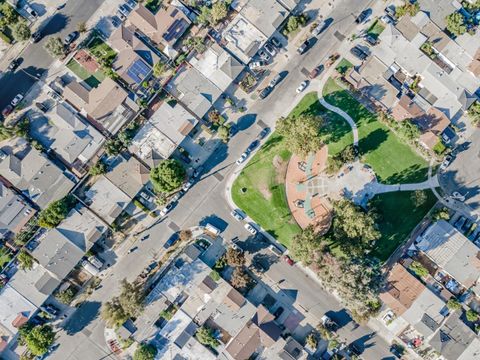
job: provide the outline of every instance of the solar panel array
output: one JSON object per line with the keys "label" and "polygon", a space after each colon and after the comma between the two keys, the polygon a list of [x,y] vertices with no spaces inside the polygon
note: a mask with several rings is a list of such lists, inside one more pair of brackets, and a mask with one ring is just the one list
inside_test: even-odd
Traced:
{"label": "solar panel array", "polygon": [[128,76],[133,79],[133,80],[136,84],[140,84],[146,77],[150,72],[150,69],[142,60],[138,59],[128,68],[127,72]]}

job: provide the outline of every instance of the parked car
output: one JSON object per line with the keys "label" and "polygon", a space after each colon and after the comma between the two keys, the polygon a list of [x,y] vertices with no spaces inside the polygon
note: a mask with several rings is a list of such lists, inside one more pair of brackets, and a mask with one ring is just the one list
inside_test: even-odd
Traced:
{"label": "parked car", "polygon": [[268,247],[271,252],[278,256],[281,256],[282,255],[282,251],[280,251],[275,245],[271,245]]}
{"label": "parked car", "polygon": [[273,88],[280,82],[283,78],[281,74],[278,74],[270,81],[269,86]]}
{"label": "parked car", "polygon": [[171,198],[171,202],[173,203],[178,201],[185,192],[183,189],[181,189]]}
{"label": "parked car", "polygon": [[204,170],[203,166],[200,166],[194,170],[192,176],[195,180],[196,179],[202,174]]}
{"label": "parked car", "polygon": [[297,52],[301,55],[305,53],[308,49],[310,45],[310,41],[308,39],[304,41],[297,50]]}
{"label": "parked car", "polygon": [[142,191],[139,193],[140,197],[141,197],[147,201],[148,201],[148,202],[152,200],[152,197],[145,192],[143,191]]}
{"label": "parked car", "polygon": [[313,36],[317,36],[321,34],[328,26],[328,23],[325,21],[323,21],[313,29],[312,34]]}
{"label": "parked car", "polygon": [[2,115],[5,117],[11,114],[14,108],[11,104],[7,105],[2,111]]}
{"label": "parked car", "polygon": [[258,138],[261,140],[265,138],[268,134],[270,132],[270,128],[268,127],[267,127],[263,129],[259,134]]}
{"label": "parked car", "polygon": [[283,259],[288,265],[292,266],[294,265],[294,261],[287,255],[285,255],[284,254]]}
{"label": "parked car", "polygon": [[232,210],[231,213],[232,217],[233,217],[238,221],[242,221],[245,217],[237,210]]}
{"label": "parked car", "polygon": [[24,96],[21,94],[18,94],[12,99],[11,104],[14,108],[16,106],[23,100]]}
{"label": "parked car", "polygon": [[391,4],[385,8],[385,13],[391,17],[394,18],[396,17],[396,10],[395,5]]}
{"label": "parked car", "polygon": [[370,15],[371,11],[370,9],[366,9],[362,11],[356,19],[355,22],[359,24],[363,23],[368,17]]}
{"label": "parked car", "polygon": [[324,65],[320,64],[312,70],[309,74],[309,78],[312,79],[316,78],[316,77],[324,71]]}
{"label": "parked car", "polygon": [[166,205],[160,212],[160,216],[165,216],[173,207],[173,203],[171,202],[167,204]]}
{"label": "parked car", "polygon": [[441,165],[440,164],[440,169],[443,170],[445,170],[450,164],[452,160],[453,159],[451,155],[447,155],[444,159]]}
{"label": "parked car", "polygon": [[256,235],[257,234],[257,230],[249,223],[246,223],[244,226],[247,231],[253,235]]}
{"label": "parked car", "polygon": [[175,242],[179,240],[179,234],[177,233],[175,233],[170,236],[170,237],[166,242],[164,245],[164,248],[167,249],[172,246]]}
{"label": "parked car", "polygon": [[38,109],[44,113],[46,113],[48,111],[48,107],[41,102],[36,102],[35,105]]}
{"label": "parked car", "polygon": [[393,20],[392,17],[388,15],[384,15],[380,17],[380,21],[388,25],[389,24],[395,23],[394,22],[394,18]]}
{"label": "parked car", "polygon": [[356,46],[350,49],[350,53],[356,57],[361,60],[365,60],[368,56],[369,55],[360,48],[361,47]]}
{"label": "parked car", "polygon": [[300,84],[296,90],[297,93],[299,93],[303,92],[308,85],[308,80],[303,81],[301,84]]}
{"label": "parked car", "polygon": [[273,88],[269,86],[265,87],[259,94],[259,97],[262,99],[266,98],[271,92],[272,92]]}
{"label": "parked car", "polygon": [[42,36],[42,35],[41,31],[37,31],[32,34],[31,41],[34,43],[36,43],[41,40]]}
{"label": "parked car", "polygon": [[253,70],[264,66],[267,65],[265,61],[261,60],[257,60],[259,61],[253,61],[249,63],[249,68]]}
{"label": "parked car", "polygon": [[274,47],[269,43],[267,43],[269,42],[265,43],[264,48],[268,54],[272,57],[274,57],[276,55],[276,51]]}
{"label": "parked car", "polygon": [[237,166],[238,165],[242,163],[247,159],[248,155],[247,151],[246,153],[245,151],[244,154],[243,152],[241,156],[236,162]]}
{"label": "parked car", "polygon": [[337,323],[328,316],[327,315],[323,315],[321,319],[321,324],[326,328],[331,331],[336,331],[338,328],[339,327]]}
{"label": "parked car", "polygon": [[118,11],[121,13],[126,17],[128,16],[131,10],[129,6],[128,8],[128,5],[124,4],[120,5],[119,4]]}
{"label": "parked car", "polygon": [[73,43],[77,38],[79,36],[79,32],[77,31],[73,31],[66,36],[64,40],[64,44],[68,46],[69,45]]}
{"label": "parked car", "polygon": [[24,6],[24,10],[31,16],[35,18],[38,16],[38,15],[29,4],[27,4]]}
{"label": "parked car", "polygon": [[271,57],[262,49],[258,52],[259,57],[263,60],[267,62],[270,61]]}
{"label": "parked car", "polygon": [[193,181],[192,180],[188,180],[187,182],[183,184],[182,189],[182,190],[186,192],[187,191],[190,189],[193,184]]}
{"label": "parked car", "polygon": [[375,46],[378,42],[378,40],[374,37],[370,35],[366,35],[368,36],[365,36],[365,41],[369,44],[373,46]]}
{"label": "parked car", "polygon": [[128,254],[132,253],[138,250],[138,246],[133,246],[135,247],[130,248],[127,253]]}
{"label": "parked car", "polygon": [[46,305],[44,308],[45,311],[53,315],[53,316],[57,316],[59,314],[60,310],[61,309],[59,309],[53,305],[49,304],[50,305]]}
{"label": "parked car", "polygon": [[282,48],[282,44],[281,43],[276,37],[272,37],[270,40],[271,44],[274,46],[278,49]]}
{"label": "parked car", "polygon": [[7,68],[8,71],[14,71],[19,66],[21,62],[20,58],[19,58],[12,60]]}
{"label": "parked car", "polygon": [[249,146],[247,149],[248,152],[250,152],[254,150],[259,144],[259,140],[254,140]]}

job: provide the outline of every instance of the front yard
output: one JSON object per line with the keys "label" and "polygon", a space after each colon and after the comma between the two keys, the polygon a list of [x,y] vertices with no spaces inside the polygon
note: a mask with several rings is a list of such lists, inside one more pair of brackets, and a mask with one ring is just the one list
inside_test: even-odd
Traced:
{"label": "front yard", "polygon": [[91,87],[97,87],[105,78],[105,74],[100,70],[96,71],[95,73],[91,73],[86,70],[83,66],[74,59],[71,59],[66,66],[77,76]]}

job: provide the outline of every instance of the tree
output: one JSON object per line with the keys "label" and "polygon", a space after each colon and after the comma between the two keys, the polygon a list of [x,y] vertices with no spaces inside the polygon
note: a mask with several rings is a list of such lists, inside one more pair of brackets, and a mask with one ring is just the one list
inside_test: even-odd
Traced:
{"label": "tree", "polygon": [[420,5],[416,2],[412,3],[411,1],[407,0],[406,0],[403,6],[397,6],[395,14],[398,19],[399,17],[399,19],[407,14],[412,17],[416,15],[420,10]]}
{"label": "tree", "polygon": [[0,141],[2,141],[10,138],[14,136],[15,134],[14,129],[7,127],[0,123]]}
{"label": "tree", "polygon": [[140,344],[137,348],[133,356],[133,360],[154,360],[157,353],[157,349],[154,345],[148,344]]}
{"label": "tree", "polygon": [[82,21],[77,24],[77,30],[81,33],[83,33],[87,31],[86,21]]}
{"label": "tree", "polygon": [[191,230],[187,229],[188,230],[181,230],[179,234],[179,237],[182,242],[187,241],[191,239],[193,235]]}
{"label": "tree", "polygon": [[215,348],[220,345],[219,341],[216,339],[211,328],[207,327],[205,325],[201,327],[200,327],[195,334],[195,336],[197,339],[201,344]]}
{"label": "tree", "polygon": [[31,270],[33,266],[34,262],[34,258],[28,253],[24,250],[21,250],[18,255],[17,258],[18,262],[19,260],[19,265],[20,269],[25,270]]}
{"label": "tree", "polygon": [[307,156],[309,153],[318,151],[323,144],[319,134],[320,129],[323,124],[323,120],[320,116],[304,115],[297,116],[290,116],[286,118],[282,118],[277,121],[277,130],[285,139],[288,148],[294,153],[303,157]]}
{"label": "tree", "polygon": [[450,220],[450,215],[449,210],[445,207],[443,207],[435,210],[432,215],[432,219],[436,221],[441,220],[446,220],[446,221]]}
{"label": "tree", "polygon": [[236,267],[232,274],[231,281],[232,286],[236,289],[242,289],[246,287],[249,283],[250,282],[250,278],[243,268],[241,267]]}
{"label": "tree", "polygon": [[425,204],[427,200],[427,195],[424,191],[420,190],[415,190],[411,195],[412,202],[414,203],[416,207],[419,207]]}
{"label": "tree", "polygon": [[479,314],[475,311],[471,309],[469,309],[466,313],[466,319],[470,322],[476,322],[479,318]]}
{"label": "tree", "polygon": [[153,184],[156,191],[169,193],[179,188],[182,184],[185,178],[186,173],[184,168],[181,163],[174,159],[169,159],[163,161],[156,167],[151,170],[150,174],[150,178]]}
{"label": "tree", "polygon": [[142,285],[138,283],[129,283],[125,278],[121,282],[121,286],[122,290],[119,296],[119,302],[125,313],[130,317],[136,317],[142,311],[144,306],[143,302],[144,298],[144,293]]}
{"label": "tree", "polygon": [[225,143],[227,143],[229,139],[229,130],[225,125],[224,127],[223,125],[219,127],[217,131],[218,137]]}
{"label": "tree", "polygon": [[200,24],[205,25],[209,25],[212,17],[210,8],[206,6],[202,6],[200,9],[200,14],[197,16],[196,21]]}
{"label": "tree", "polygon": [[461,303],[455,298],[450,298],[447,302],[446,304],[447,308],[451,310],[451,311],[460,310],[462,307]]}
{"label": "tree", "polygon": [[119,154],[126,149],[126,148],[123,142],[117,138],[113,138],[115,139],[111,139],[107,140],[104,147],[106,152],[108,156],[115,156]]}
{"label": "tree", "polygon": [[11,5],[6,2],[2,2],[0,5],[0,12],[5,20],[6,25],[14,24],[17,19],[17,14],[13,7]]}
{"label": "tree", "polygon": [[45,209],[40,212],[38,220],[38,225],[45,228],[53,228],[57,226],[62,220],[66,218],[71,209],[75,206],[76,202],[75,198],[71,195],[68,195],[62,199],[53,202],[48,205]]}
{"label": "tree", "polygon": [[31,36],[31,31],[28,25],[23,21],[19,21],[14,25],[12,30],[12,34],[16,41],[23,41],[28,40]]}
{"label": "tree", "polygon": [[409,267],[409,269],[413,271],[416,275],[422,278],[428,276],[429,274],[428,269],[425,268],[422,264],[417,261],[413,261]]}
{"label": "tree", "polygon": [[101,310],[100,315],[105,322],[107,326],[113,328],[121,325],[128,319],[128,315],[126,314],[117,297],[115,297],[111,300],[103,303]]}
{"label": "tree", "polygon": [[463,15],[458,12],[454,12],[446,17],[447,26],[446,27],[449,33],[456,37],[465,34],[467,30],[467,28],[465,24],[465,20]]}
{"label": "tree", "polygon": [[298,29],[299,27],[299,22],[297,17],[292,15],[292,16],[289,17],[286,27],[287,33],[290,33]]}
{"label": "tree", "polygon": [[51,37],[45,42],[44,46],[45,50],[53,57],[62,58],[65,54],[65,49],[61,39],[58,37]]}
{"label": "tree", "polygon": [[312,349],[316,349],[318,345],[318,340],[316,334],[312,332],[312,333],[309,334],[306,339],[306,344]]}
{"label": "tree", "polygon": [[321,242],[320,237],[316,234],[312,225],[307,226],[300,234],[295,235],[292,240],[290,250],[291,254],[296,260],[301,262],[306,265],[310,265],[316,253],[321,247]]}
{"label": "tree", "polygon": [[334,202],[334,209],[333,230],[335,238],[339,243],[343,250],[354,255],[360,255],[364,254],[365,250],[370,249],[373,244],[381,235],[376,228],[374,217],[350,201],[345,199]]}
{"label": "tree", "polygon": [[478,127],[479,125],[480,127],[480,103],[479,101],[475,101],[470,107],[467,112],[468,115],[473,125]]}
{"label": "tree", "polygon": [[228,14],[228,8],[227,4],[223,1],[219,1],[215,2],[212,6],[211,12],[211,16],[213,25],[215,25],[222,21]]}
{"label": "tree", "polygon": [[73,300],[76,294],[76,291],[71,287],[70,287],[66,289],[58,292],[55,294],[55,298],[62,303],[66,305],[70,305]]}
{"label": "tree", "polygon": [[165,72],[166,65],[165,64],[161,62],[157,62],[153,67],[153,75],[158,78]]}
{"label": "tree", "polygon": [[225,255],[226,259],[228,265],[234,267],[241,266],[245,265],[246,259],[245,260],[245,255],[243,251],[236,249],[232,247],[229,247]]}
{"label": "tree", "polygon": [[100,160],[91,167],[90,166],[89,173],[90,175],[95,176],[105,174],[107,171],[107,167],[105,163],[100,159]]}
{"label": "tree", "polygon": [[196,51],[201,54],[201,53],[205,52],[206,48],[205,41],[202,37],[196,36],[192,36],[184,41],[184,45],[190,48],[192,48]]}
{"label": "tree", "polygon": [[19,332],[20,336],[20,340],[22,344],[26,344],[27,347],[32,354],[36,356],[40,356],[46,353],[51,345],[54,343],[55,338],[55,334],[51,326],[47,325],[38,325],[34,327],[30,324],[26,324],[20,328]]}

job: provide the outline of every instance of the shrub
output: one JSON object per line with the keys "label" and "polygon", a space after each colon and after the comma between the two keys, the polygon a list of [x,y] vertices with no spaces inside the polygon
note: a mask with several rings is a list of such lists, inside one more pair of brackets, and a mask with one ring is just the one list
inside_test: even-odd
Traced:
{"label": "shrub", "polygon": [[418,276],[422,278],[427,276],[429,273],[427,269],[420,263],[417,261],[413,261],[409,268],[411,270]]}
{"label": "shrub", "polygon": [[461,309],[462,307],[461,303],[456,299],[455,298],[450,298],[446,304],[447,308],[453,311]]}

